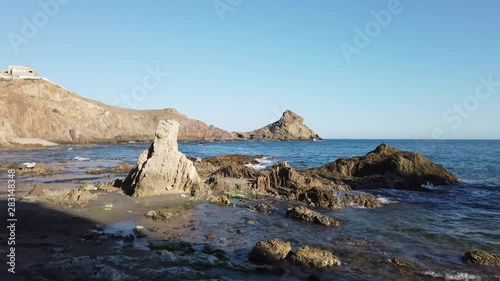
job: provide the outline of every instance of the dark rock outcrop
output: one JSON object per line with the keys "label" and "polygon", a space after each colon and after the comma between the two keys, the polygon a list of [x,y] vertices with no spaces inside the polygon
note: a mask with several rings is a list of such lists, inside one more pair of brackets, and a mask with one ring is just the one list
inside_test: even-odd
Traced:
{"label": "dark rock outcrop", "polygon": [[422,154],[399,150],[386,144],[382,144],[373,151],[362,157],[342,158],[334,162],[318,168],[307,170],[305,174],[314,175],[326,179],[337,179],[341,180],[354,189],[389,188],[396,189],[417,190],[426,191],[422,184],[443,185],[457,183],[458,179],[444,168],[430,161]]}
{"label": "dark rock outcrop", "polygon": [[466,263],[472,264],[485,265],[496,266],[500,266],[500,255],[496,254],[492,254],[485,251],[476,250],[472,250],[465,253],[466,254],[462,257],[462,261]]}
{"label": "dark rock outcrop", "polygon": [[292,249],[290,242],[284,242],[278,239],[273,239],[269,241],[262,241],[256,244],[252,251],[250,252],[249,256],[249,260],[255,262],[274,262],[278,261],[283,260],[289,255]]}
{"label": "dark rock outcrop", "polygon": [[262,128],[251,132],[241,133],[236,134],[242,138],[252,140],[321,140],[321,138],[305,125],[303,117],[300,116],[289,110],[286,110],[283,114],[281,118],[277,121]]}
{"label": "dark rock outcrop", "polygon": [[305,247],[299,248],[291,257],[292,262],[296,264],[313,268],[330,268],[336,266],[341,266],[341,261],[336,256],[331,253],[327,251],[306,246]]}
{"label": "dark rock outcrop", "polygon": [[302,175],[296,170],[290,166],[287,162],[282,162],[272,168],[268,175],[257,177],[257,188],[263,191],[285,196],[291,199],[298,199],[298,194],[301,190],[305,190],[314,187],[323,187],[323,183],[319,180],[313,177],[306,177]]}
{"label": "dark rock outcrop", "polygon": [[288,209],[286,213],[288,217],[294,219],[316,224],[327,226],[340,226],[340,222],[333,218],[322,214],[304,207],[296,207]]}
{"label": "dark rock outcrop", "polygon": [[371,208],[376,208],[381,206],[380,202],[376,196],[367,193],[361,192],[340,192],[327,189],[313,188],[303,192],[299,195],[298,200],[312,206],[336,210],[344,208],[348,206],[354,205],[362,207]]}
{"label": "dark rock outcrop", "polygon": [[289,200],[296,200],[307,204],[313,206],[331,209],[340,209],[353,204],[359,205],[365,207],[379,207],[380,203],[375,196],[369,194],[358,192],[349,192],[350,188],[345,185],[339,185],[335,179],[327,180],[321,180],[315,175],[295,170],[288,163],[284,162],[273,167],[268,174],[257,178],[256,186],[258,190],[272,194],[282,196]]}

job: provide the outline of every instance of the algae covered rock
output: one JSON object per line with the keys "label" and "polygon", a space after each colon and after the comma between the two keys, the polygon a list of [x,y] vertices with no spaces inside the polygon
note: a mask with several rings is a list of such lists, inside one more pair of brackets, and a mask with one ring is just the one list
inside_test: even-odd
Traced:
{"label": "algae covered rock", "polygon": [[307,246],[300,248],[291,256],[292,262],[296,264],[308,267],[315,268],[330,268],[336,266],[341,266],[341,261],[336,256],[331,253],[327,251]]}
{"label": "algae covered rock", "polygon": [[476,250],[473,250],[466,252],[462,259],[463,262],[471,264],[485,265],[500,266],[500,255],[496,254],[489,253],[485,251]]}
{"label": "algae covered rock", "polygon": [[288,256],[292,249],[290,242],[284,242],[278,239],[273,239],[269,241],[262,241],[256,244],[252,251],[250,252],[249,257],[250,260],[256,262],[274,262],[278,261],[283,260]]}

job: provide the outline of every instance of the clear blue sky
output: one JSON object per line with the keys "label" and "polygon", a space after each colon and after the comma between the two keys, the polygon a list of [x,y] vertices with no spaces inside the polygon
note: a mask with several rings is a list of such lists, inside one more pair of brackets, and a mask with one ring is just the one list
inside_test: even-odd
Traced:
{"label": "clear blue sky", "polygon": [[[431,138],[437,129],[448,138],[500,138],[500,16],[500,0],[471,1],[401,0],[396,10],[391,10],[391,20],[372,30],[373,37],[367,46],[355,45],[356,27],[362,30],[374,20],[373,11],[388,10],[390,0],[341,1],[321,0],[244,0],[238,5],[238,0],[118,1],[74,0],[58,5],[56,11],[44,19],[44,11],[40,4],[57,0],[25,1],[1,0],[0,51],[0,69],[8,64],[31,65],[43,76],[85,97],[108,103],[119,103],[122,95],[130,96],[133,88],[141,85],[149,67],[170,73],[158,86],[149,90],[146,98],[132,106],[142,109],[174,108],[189,116],[228,130],[244,131],[258,128],[278,118],[282,111],[290,109],[305,117],[307,124],[325,138]],[[474,94],[482,76],[487,78],[491,74],[497,90],[490,92],[483,86],[480,99]],[[342,42],[361,48],[347,60],[341,48]],[[33,34],[23,32],[24,17],[39,29]],[[220,18],[213,4],[223,9],[223,3],[234,3]],[[468,103],[461,113],[453,106]]]}

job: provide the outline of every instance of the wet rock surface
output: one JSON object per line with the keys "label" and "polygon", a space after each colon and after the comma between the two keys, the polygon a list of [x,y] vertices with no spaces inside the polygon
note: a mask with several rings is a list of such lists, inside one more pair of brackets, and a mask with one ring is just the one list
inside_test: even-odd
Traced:
{"label": "wet rock surface", "polygon": [[473,250],[465,253],[465,255],[461,258],[464,263],[481,265],[496,266],[500,266],[500,255],[498,254],[494,254],[484,251],[477,250]]}
{"label": "wet rock surface", "polygon": [[340,226],[340,222],[333,218],[322,214],[304,207],[295,207],[287,210],[287,217],[305,222],[317,224],[327,226]]}
{"label": "wet rock surface", "polygon": [[353,205],[370,208],[376,208],[381,206],[380,202],[376,196],[367,193],[361,192],[342,192],[334,191],[326,189],[313,188],[303,192],[298,196],[298,200],[312,206],[325,208],[328,209],[338,210]]}
{"label": "wet rock surface", "polygon": [[291,256],[291,261],[296,264],[299,265],[314,268],[329,268],[341,265],[341,261],[337,257],[331,253],[327,251],[307,246],[300,248]]}
{"label": "wet rock surface", "polygon": [[250,261],[267,263],[265,262],[274,262],[283,260],[288,257],[292,250],[291,244],[288,242],[284,242],[278,239],[273,239],[271,240],[258,242],[252,250],[249,255],[249,259]]}
{"label": "wet rock surface", "polygon": [[254,210],[258,212],[266,215],[270,215],[274,213],[277,209],[273,204],[269,203],[260,203],[260,204],[253,206],[248,206],[249,209]]}

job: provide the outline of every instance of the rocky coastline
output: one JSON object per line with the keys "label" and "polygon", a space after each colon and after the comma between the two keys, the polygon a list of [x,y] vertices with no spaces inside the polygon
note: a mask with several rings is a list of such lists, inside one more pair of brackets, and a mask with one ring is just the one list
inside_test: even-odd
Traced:
{"label": "rocky coastline", "polygon": [[[277,232],[271,237],[264,231],[247,232],[247,228],[262,228],[272,220],[287,221],[275,227],[284,231],[292,224],[303,229],[341,228],[350,223],[325,213],[355,207],[371,209],[384,208],[379,197],[370,192],[380,188],[433,192],[424,186],[447,185],[452,188],[459,183],[456,177],[421,154],[405,151],[383,144],[365,156],[339,160],[315,169],[298,170],[283,162],[263,171],[252,169],[250,165],[263,156],[226,155],[201,159],[189,158],[178,151],[177,142],[180,125],[176,120],[158,121],[154,143],[141,154],[135,167],[123,165],[88,174],[101,177],[100,184],[85,183],[73,188],[62,188],[41,184],[36,185],[21,201],[25,208],[21,216],[29,217],[37,207],[39,220],[46,220],[49,226],[33,225],[21,230],[23,237],[28,237],[38,254],[26,261],[17,280],[37,276],[38,280],[67,280],[69,274],[74,279],[90,276],[92,280],[154,280],[168,275],[171,280],[199,280],[218,279],[239,280],[243,278],[279,280],[320,280],[339,271],[384,270],[392,280],[437,280],[426,274],[423,265],[396,256],[386,257],[373,253],[359,254],[359,248],[374,249],[380,247],[379,242],[354,238],[332,242],[332,247],[319,247],[307,239],[289,241]],[[489,269],[499,267],[498,254],[472,250],[456,258],[462,259],[464,264],[472,264]],[[62,171],[45,166],[43,170],[23,171],[27,176],[41,177]],[[81,218],[80,226],[68,231],[62,231],[70,216]],[[2,168],[22,171],[23,167],[3,163]],[[119,175],[118,179],[110,181],[102,177],[106,173]],[[112,226],[126,221],[133,221],[123,227]],[[52,237],[44,235],[49,230]]]}

